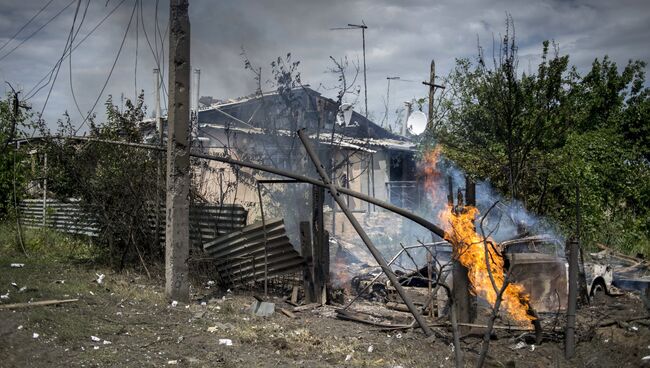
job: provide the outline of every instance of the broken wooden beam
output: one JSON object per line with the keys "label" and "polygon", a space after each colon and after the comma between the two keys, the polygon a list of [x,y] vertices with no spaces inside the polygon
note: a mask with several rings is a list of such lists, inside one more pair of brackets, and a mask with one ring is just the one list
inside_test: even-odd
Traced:
{"label": "broken wooden beam", "polygon": [[290,318],[294,319],[298,318],[294,313],[284,308],[280,308],[280,312],[286,316]]}

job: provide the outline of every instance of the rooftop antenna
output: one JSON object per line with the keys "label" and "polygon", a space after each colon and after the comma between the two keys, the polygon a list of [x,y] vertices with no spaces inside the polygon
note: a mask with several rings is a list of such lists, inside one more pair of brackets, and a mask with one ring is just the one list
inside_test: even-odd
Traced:
{"label": "rooftop antenna", "polygon": [[390,105],[389,101],[390,95],[390,86],[391,80],[398,80],[401,78],[398,76],[390,76],[386,77],[387,81],[387,85],[386,104],[386,112],[381,124],[382,128],[384,127],[384,122],[387,120],[390,109]]}
{"label": "rooftop antenna", "polygon": [[364,23],[363,19],[360,25],[356,24],[348,24],[347,27],[330,28],[330,30],[342,30],[357,29],[361,29],[362,33],[362,41],[363,63],[364,85],[365,108],[364,115],[367,119],[368,115],[368,105],[367,86],[366,63],[365,38],[365,31],[368,27]]}

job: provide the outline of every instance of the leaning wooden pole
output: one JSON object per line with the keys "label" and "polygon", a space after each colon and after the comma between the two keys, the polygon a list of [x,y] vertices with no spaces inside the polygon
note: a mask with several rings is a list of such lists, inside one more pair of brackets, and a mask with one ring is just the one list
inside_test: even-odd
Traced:
{"label": "leaning wooden pole", "polygon": [[167,171],[166,217],[166,284],[165,291],[168,298],[174,300],[189,302],[189,268],[188,263],[190,242],[189,231],[189,202],[190,168],[189,124],[190,110],[190,25],[188,13],[188,0],[170,0],[169,63],[169,95],[168,118]]}
{"label": "leaning wooden pole", "polygon": [[339,193],[336,186],[332,184],[326,172],[324,167],[310,143],[308,138],[304,130],[299,130],[298,134],[307,152],[324,184],[328,187],[330,193],[350,222],[355,230],[359,235],[394,287],[423,331],[428,336],[432,336],[433,333],[426,323],[426,322],[402,287],[397,277],[388,265],[379,251],[374,245],[368,236],[352,213]]}

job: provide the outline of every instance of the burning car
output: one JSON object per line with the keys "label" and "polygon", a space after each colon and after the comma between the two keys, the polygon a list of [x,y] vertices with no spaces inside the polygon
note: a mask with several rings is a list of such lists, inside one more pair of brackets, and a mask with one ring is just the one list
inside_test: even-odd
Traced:
{"label": "burning car", "polygon": [[[547,235],[538,235],[501,242],[501,248],[506,259],[506,267],[511,271],[511,280],[522,285],[530,295],[530,302],[535,310],[542,313],[546,312],[551,313],[566,310],[568,295],[568,263],[564,253],[562,244],[557,238]],[[612,284],[613,274],[610,266],[592,263],[586,263],[584,267],[587,290],[591,296],[597,296],[603,293],[608,293]]]}

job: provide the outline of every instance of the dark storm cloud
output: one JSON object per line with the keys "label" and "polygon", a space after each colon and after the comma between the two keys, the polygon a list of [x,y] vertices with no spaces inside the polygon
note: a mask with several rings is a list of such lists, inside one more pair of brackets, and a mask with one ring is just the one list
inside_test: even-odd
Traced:
{"label": "dark storm cloud", "polygon": [[[594,59],[609,54],[621,67],[630,59],[650,60],[647,37],[650,26],[650,13],[645,1],[488,1],[430,1],[426,0],[394,1],[382,0],[280,1],[222,1],[192,0],[190,6],[192,29],[192,67],[201,69],[201,94],[227,98],[251,93],[256,88],[251,73],[243,69],[242,46],[252,62],[262,67],[265,80],[270,78],[270,61],[291,51],[294,60],[301,60],[302,81],[316,87],[323,85],[333,87],[336,81],[334,76],[326,72],[332,66],[329,55],[339,59],[346,56],[352,61],[361,60],[361,33],[355,30],[333,31],[329,29],[363,21],[368,25],[367,48],[369,107],[374,116],[381,118],[386,90],[386,76],[398,75],[405,79],[420,81],[427,78],[431,58],[435,58],[439,75],[447,74],[458,57],[476,57],[478,40],[489,54],[494,40],[504,32],[506,12],[515,19],[522,69],[536,68],[543,40],[552,39],[559,43],[561,54],[571,54],[571,62],[584,72]],[[97,97],[115,57],[133,9],[134,0],[127,0],[103,26],[72,54],[73,84],[82,112],[89,110]],[[28,91],[50,69],[61,55],[71,24],[76,1],[62,15],[0,63],[0,77]],[[111,93],[118,104],[122,93],[129,98],[134,95],[136,80],[138,89],[145,89],[147,104],[152,107],[153,69],[156,65],[147,44],[139,20],[137,80],[135,76],[136,22],[134,18],[123,50],[110,81],[96,109],[101,113],[107,95]],[[0,18],[0,45],[44,5],[44,1],[26,0],[21,2],[5,1]],[[54,121],[67,109],[75,121],[82,120],[71,98],[67,58],[62,66],[45,113],[47,121]],[[419,83],[394,82],[391,86],[391,109],[399,108],[404,100],[425,95],[426,89]],[[120,1],[91,1],[80,38]],[[68,4],[70,0],[55,0],[18,38],[18,42]],[[143,1],[143,20],[152,43],[155,0]],[[159,1],[159,23],[163,29],[167,26],[168,1]],[[31,100],[36,110],[40,110],[47,93],[47,87]],[[0,57],[14,46],[12,42],[0,53]],[[320,87],[329,96],[335,93]]]}

